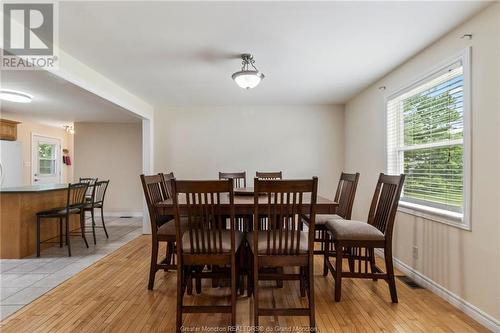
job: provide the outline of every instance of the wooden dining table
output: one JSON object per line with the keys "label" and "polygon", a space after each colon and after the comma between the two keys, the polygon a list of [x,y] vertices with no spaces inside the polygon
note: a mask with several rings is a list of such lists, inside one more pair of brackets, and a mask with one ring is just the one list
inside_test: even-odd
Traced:
{"label": "wooden dining table", "polygon": [[[252,215],[254,210],[254,199],[253,188],[249,187],[244,188],[239,188],[235,189],[234,203],[235,215]],[[338,204],[337,202],[321,196],[317,196],[316,210],[316,214],[335,214]],[[174,207],[172,198],[158,203],[156,205],[159,210],[161,215],[175,215]],[[221,205],[220,210],[224,214],[230,215],[229,194],[222,194],[220,204]],[[302,206],[302,212],[307,212],[310,205],[311,198],[310,194],[305,193],[303,197]],[[187,207],[185,196],[179,195],[179,205],[181,216]],[[264,208],[267,203],[268,198],[264,195],[259,195],[259,204]]]}

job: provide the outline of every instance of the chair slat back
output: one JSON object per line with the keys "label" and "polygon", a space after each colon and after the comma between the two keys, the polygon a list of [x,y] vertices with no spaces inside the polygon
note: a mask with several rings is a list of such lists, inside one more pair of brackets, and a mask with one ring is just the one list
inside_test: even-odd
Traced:
{"label": "chair slat back", "polygon": [[360,174],[359,173],[351,174],[342,172],[341,175],[336,192],[334,201],[338,203],[336,214],[343,218],[347,220],[351,219],[351,214],[356,191],[357,186]]}
{"label": "chair slat back", "polygon": [[381,173],[379,177],[371,205],[368,217],[368,223],[374,226],[382,232],[386,237],[386,239],[391,239],[392,235],[394,221],[405,177],[404,174],[392,176]]}
{"label": "chair slat back", "polygon": [[[308,242],[308,249],[311,254],[313,250],[315,218],[315,208],[317,200],[317,187],[318,179],[315,177],[309,180],[260,180],[256,177],[254,183],[255,190],[254,199],[254,219],[253,228],[254,248],[257,249],[259,242],[266,241],[265,252],[266,255],[296,255],[303,251],[299,250],[306,247],[304,242]],[[310,215],[308,236],[307,240],[301,239],[301,233],[304,228],[304,223],[301,216],[305,214]],[[260,222],[261,216],[265,216],[268,220],[267,226],[264,228]],[[265,205],[259,204],[260,196],[265,196]],[[265,238],[259,240],[259,237]]]}
{"label": "chair slat back", "polygon": [[266,180],[265,179],[269,180],[273,180],[282,179],[282,171],[276,172],[258,172],[257,170],[256,175],[256,177],[262,180]]}
{"label": "chair slat back", "polygon": [[172,191],[172,182],[171,182],[175,177],[173,172],[171,172],[166,174],[160,173],[161,174],[165,183],[165,186],[167,198],[171,198],[173,194]]}
{"label": "chair slat back", "polygon": [[93,204],[102,204],[104,201],[105,196],[107,188],[109,184],[109,180],[105,180],[107,181],[98,181],[94,184],[92,192],[92,198]]}
{"label": "chair slat back", "polygon": [[[172,182],[173,192],[173,201],[176,213],[175,224],[176,222],[177,244],[178,248],[185,254],[208,255],[216,255],[227,251],[227,245],[223,248],[223,242],[227,242],[227,232],[230,231],[230,245],[231,253],[235,253],[235,228],[233,178],[225,180],[189,181],[180,181],[174,179]],[[181,234],[179,200],[182,195],[185,202],[185,209],[181,217],[187,219],[187,229],[184,234]],[[222,209],[224,204],[226,209],[229,204],[229,216],[230,222],[228,227],[226,223],[227,211]],[[188,245],[188,250],[183,249]]]}
{"label": "chair slat back", "polygon": [[160,223],[160,215],[158,210],[156,204],[167,199],[165,184],[161,175],[141,175],[140,177],[150,217],[151,228],[154,236]]}
{"label": "chair slat back", "polygon": [[88,183],[76,183],[72,184],[68,184],[67,204],[67,208],[80,208],[84,205],[85,201],[85,196],[88,189],[89,185]]}
{"label": "chair slat back", "polygon": [[98,180],[98,178],[86,177],[80,177],[79,179],[79,183],[87,183],[89,186],[86,194],[87,196],[91,196],[93,191],[93,187]]}
{"label": "chair slat back", "polygon": [[246,187],[246,172],[237,172],[233,173],[219,172],[219,180],[223,180],[232,179],[234,180],[234,187],[237,188],[241,188]]}

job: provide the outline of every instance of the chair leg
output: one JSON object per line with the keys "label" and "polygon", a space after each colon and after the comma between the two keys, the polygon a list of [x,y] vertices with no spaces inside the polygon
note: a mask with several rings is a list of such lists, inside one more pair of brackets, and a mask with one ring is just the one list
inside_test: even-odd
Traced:
{"label": "chair leg", "polygon": [[247,277],[247,294],[249,298],[252,294],[253,296],[253,289],[254,283],[253,278],[254,280],[253,271],[253,255],[250,250],[248,254],[249,262],[249,267],[246,273]]}
{"label": "chair leg", "polygon": [[300,281],[299,279],[300,285],[300,295],[301,297],[305,297],[306,296],[305,277],[305,271],[303,266],[299,267],[300,277]]}
{"label": "chair leg", "polygon": [[[369,251],[370,261],[370,269],[371,273],[375,273],[377,272],[376,267],[374,251],[373,247],[372,249],[367,250]],[[371,279],[374,281],[375,281],[379,280],[376,278]]]}
{"label": "chair leg", "polygon": [[[277,279],[279,280],[276,280],[277,289],[278,288],[283,288],[283,280]],[[283,267],[280,267],[276,268],[278,274],[284,274],[284,270]]]}
{"label": "chair leg", "polygon": [[[173,243],[171,242],[167,242],[166,249],[166,258],[165,262],[170,265],[173,265]],[[164,270],[165,272],[169,270],[166,267]]]}
{"label": "chair leg", "polygon": [[[215,278],[212,278],[211,280],[212,288],[215,288],[219,286],[219,280]],[[218,270],[218,266],[214,265],[212,265],[211,269],[214,273],[215,272]]]}
{"label": "chair leg", "polygon": [[[85,234],[85,222],[83,213],[83,209],[82,212],[80,214],[80,226],[82,238],[84,239],[85,244],[88,249],[89,247]],[[67,218],[68,222],[69,220],[69,215]]]}
{"label": "chair leg", "polygon": [[109,238],[105,224],[104,219],[103,206],[101,206],[101,217],[102,225],[107,239],[108,238]]}
{"label": "chair leg", "polygon": [[37,257],[40,257],[40,218],[41,217],[37,216],[37,227],[36,231],[37,239]]}
{"label": "chair leg", "polygon": [[328,231],[325,231],[324,234],[324,241],[323,245],[324,245],[323,251],[324,251],[323,270],[323,276],[325,276],[325,278],[328,274],[328,267],[327,262],[329,259],[330,240],[329,236]]}
{"label": "chair leg", "polygon": [[159,246],[158,242],[154,239],[152,243],[152,250],[151,254],[150,271],[149,277],[148,288],[150,290],[152,290],[154,286],[155,275],[157,271],[158,246]]}
{"label": "chair leg", "polygon": [[187,278],[186,294],[190,296],[192,295],[193,287],[193,282],[192,267],[189,267],[190,271],[191,272],[187,273],[186,272]]}
{"label": "chair leg", "polygon": [[[195,284],[196,292],[197,294],[201,294],[201,279],[200,277],[196,275],[195,278]],[[200,272],[203,271],[203,266],[196,268],[196,272]]]}
{"label": "chair leg", "polygon": [[71,246],[70,242],[69,225],[69,218],[66,217],[64,220],[65,220],[66,238],[66,242],[68,249],[68,256],[71,257]]}
{"label": "chair leg", "polygon": [[334,275],[335,283],[335,302],[339,302],[341,298],[341,288],[342,268],[343,246],[336,242],[335,247],[336,254],[335,271],[335,277]]}
{"label": "chair leg", "polygon": [[63,246],[63,224],[62,217],[60,217],[59,220],[59,244],[61,249]]}
{"label": "chair leg", "polygon": [[236,264],[235,268],[236,274],[236,290],[238,294],[238,295],[242,296],[244,293],[245,288],[244,283],[243,275],[241,273],[241,268],[243,267],[242,263],[244,262],[244,254],[245,250],[243,245],[237,252],[236,255],[235,260]]}
{"label": "chair leg", "polygon": [[259,290],[258,275],[259,271],[258,264],[256,259],[256,255],[253,255],[253,277],[252,288],[254,303],[254,326],[257,327],[259,326]]}
{"label": "chair leg", "polygon": [[[182,322],[182,315],[183,299],[184,287],[183,289],[184,279],[183,275],[184,271],[184,267],[182,265],[178,265],[177,274],[177,301],[176,322],[176,332],[180,333],[181,332]],[[182,258],[178,258],[179,262]]]}
{"label": "chair leg", "polygon": [[96,245],[96,238],[95,227],[95,223],[94,208],[91,208],[92,227],[92,229],[94,245]]}
{"label": "chair leg", "polygon": [[231,271],[231,321],[230,325],[233,327],[237,326],[236,325],[236,298],[237,294],[236,271],[236,254],[232,254]]}
{"label": "chair leg", "polygon": [[352,256],[354,254],[352,253],[357,253],[355,252],[353,252],[353,248],[352,247],[348,247],[347,249],[348,257],[348,264],[350,273],[355,271],[355,262]]}
{"label": "chair leg", "polygon": [[395,281],[393,264],[392,251],[390,245],[385,248],[384,253],[386,268],[387,280],[389,287],[392,302],[394,303],[398,303],[398,300]]}
{"label": "chair leg", "polygon": [[315,316],[315,311],[314,288],[314,256],[313,254],[310,258],[308,268],[308,288],[309,310],[310,310],[309,317],[311,333],[316,331]]}

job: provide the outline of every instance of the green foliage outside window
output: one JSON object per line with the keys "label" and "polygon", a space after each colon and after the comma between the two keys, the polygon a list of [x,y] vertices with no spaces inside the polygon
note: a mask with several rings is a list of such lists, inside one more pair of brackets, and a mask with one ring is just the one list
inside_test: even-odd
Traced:
{"label": "green foliage outside window", "polygon": [[50,144],[39,144],[38,146],[39,160],[39,174],[44,175],[50,175],[55,173],[55,162],[53,158],[53,153],[54,145]]}
{"label": "green foliage outside window", "polygon": [[[430,202],[445,206],[449,209],[460,212],[462,208],[463,196],[463,147],[461,143],[448,146],[412,149],[403,151],[403,166],[404,172],[407,176],[405,183],[403,197],[417,202],[422,201]],[[455,140],[463,139],[463,131],[462,94],[450,94],[448,88],[445,92],[437,94],[430,93],[409,97],[403,101],[404,146],[430,144]],[[452,83],[458,83],[459,90],[463,79],[461,76]],[[435,90],[439,90],[439,86]]]}

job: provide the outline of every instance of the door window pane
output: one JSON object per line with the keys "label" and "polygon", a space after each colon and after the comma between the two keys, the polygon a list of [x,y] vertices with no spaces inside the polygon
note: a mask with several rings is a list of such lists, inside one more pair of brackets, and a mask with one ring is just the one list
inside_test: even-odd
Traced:
{"label": "door window pane", "polygon": [[38,148],[39,169],[38,171],[39,175],[56,175],[56,146],[53,144],[39,143]]}

